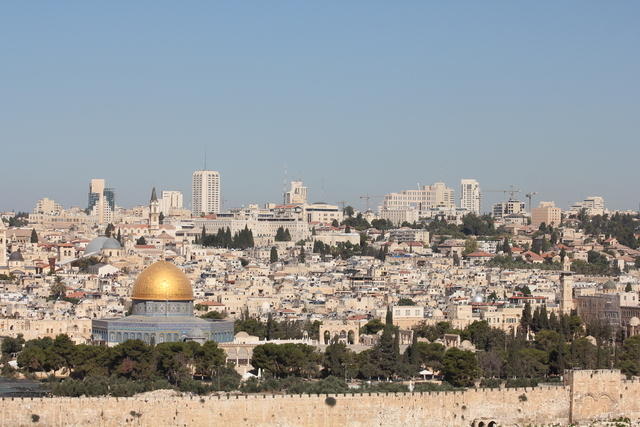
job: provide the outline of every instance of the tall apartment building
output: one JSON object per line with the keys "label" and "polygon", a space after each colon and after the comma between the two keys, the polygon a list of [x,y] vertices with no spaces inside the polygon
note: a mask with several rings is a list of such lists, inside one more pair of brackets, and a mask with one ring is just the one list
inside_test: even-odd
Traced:
{"label": "tall apartment building", "polygon": [[307,187],[305,187],[302,181],[292,181],[290,184],[290,190],[284,193],[284,204],[305,204],[307,201]]}
{"label": "tall apartment building", "polygon": [[303,206],[304,217],[308,223],[315,223],[330,224],[335,220],[341,223],[344,218],[343,211],[338,206],[319,202],[321,203],[305,204]]}
{"label": "tall apartment building", "polygon": [[115,190],[112,188],[107,188],[106,183],[104,179],[92,179],[90,183],[88,198],[88,208],[89,214],[95,216],[99,225],[111,222],[113,219],[113,214],[115,211]]}
{"label": "tall apartment building", "polygon": [[597,196],[590,196],[581,201],[577,202],[571,207],[571,211],[578,212],[585,209],[588,215],[603,215],[605,211],[605,203],[603,197]]}
{"label": "tall apartment building", "polygon": [[479,215],[481,210],[481,195],[480,186],[477,180],[473,179],[462,179],[461,184],[460,207],[474,214]]}
{"label": "tall apartment building", "polygon": [[425,185],[416,190],[407,190],[396,193],[392,193],[385,195],[383,202],[382,210],[405,210],[409,208],[417,209],[418,211],[427,210],[439,207],[455,209],[454,190],[448,187],[443,182],[438,182],[432,185]]}
{"label": "tall apartment building", "polygon": [[524,214],[526,211],[526,207],[525,203],[520,201],[514,200],[509,200],[506,202],[502,202],[494,204],[492,212],[495,218],[501,218],[508,215],[517,214]]}
{"label": "tall apartment building", "polygon": [[166,190],[161,192],[161,198],[159,201],[160,210],[164,216],[168,216],[171,214],[172,210],[175,211],[183,209],[183,196],[182,192],[178,191],[168,191]]}
{"label": "tall apartment building", "polygon": [[532,225],[537,228],[543,223],[547,225],[559,226],[561,222],[561,209],[558,207],[556,207],[554,202],[540,202],[539,207],[532,209],[532,215],[531,219]]}
{"label": "tall apartment building", "polygon": [[202,170],[194,171],[192,178],[192,211],[194,216],[199,216],[209,214],[215,214],[220,213],[221,209],[220,175],[218,171]]}
{"label": "tall apartment building", "polygon": [[51,214],[60,212],[63,210],[62,206],[53,200],[46,198],[39,199],[32,213],[41,214]]}
{"label": "tall apartment building", "polygon": [[407,227],[389,230],[389,239],[393,241],[398,243],[411,242],[420,242],[428,244],[430,240],[430,234],[428,231],[420,229],[414,229]]}
{"label": "tall apartment building", "polygon": [[398,209],[385,209],[384,207],[379,210],[379,214],[380,218],[389,221],[393,224],[397,226],[401,225],[405,222],[412,223],[419,221],[420,217],[420,212],[416,208],[410,207]]}

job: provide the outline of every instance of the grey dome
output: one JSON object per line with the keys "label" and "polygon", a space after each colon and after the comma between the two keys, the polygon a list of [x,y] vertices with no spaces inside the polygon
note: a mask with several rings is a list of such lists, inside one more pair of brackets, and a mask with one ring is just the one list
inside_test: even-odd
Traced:
{"label": "grey dome", "polygon": [[85,254],[97,253],[105,249],[121,249],[121,245],[118,241],[112,238],[109,238],[105,236],[99,236],[91,241],[87,246],[85,250]]}
{"label": "grey dome", "polygon": [[610,280],[603,285],[603,289],[611,290],[615,290],[617,287],[615,282]]}
{"label": "grey dome", "polygon": [[10,255],[8,260],[11,261],[24,261],[21,251],[17,250],[19,251],[12,252]]}
{"label": "grey dome", "polygon": [[484,302],[484,298],[482,294],[476,294],[473,298],[473,302],[476,303],[482,303]]}

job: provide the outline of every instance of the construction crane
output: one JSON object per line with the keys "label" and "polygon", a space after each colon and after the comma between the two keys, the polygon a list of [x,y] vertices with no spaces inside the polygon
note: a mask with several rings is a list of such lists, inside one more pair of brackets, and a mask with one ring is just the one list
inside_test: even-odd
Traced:
{"label": "construction crane", "polygon": [[360,199],[362,199],[366,200],[366,211],[369,211],[370,209],[370,199],[380,198],[384,198],[386,196],[381,196],[365,194],[365,195],[360,196]]}
{"label": "construction crane", "polygon": [[508,190],[483,190],[483,192],[501,192],[505,194],[509,194],[509,200],[515,200],[515,195],[521,191],[514,186],[515,185],[510,185],[510,189]]}
{"label": "construction crane", "polygon": [[528,201],[529,212],[531,212],[532,206],[532,200],[533,196],[537,195],[539,193],[535,192],[531,192],[526,194],[525,193],[525,197],[529,200]]}

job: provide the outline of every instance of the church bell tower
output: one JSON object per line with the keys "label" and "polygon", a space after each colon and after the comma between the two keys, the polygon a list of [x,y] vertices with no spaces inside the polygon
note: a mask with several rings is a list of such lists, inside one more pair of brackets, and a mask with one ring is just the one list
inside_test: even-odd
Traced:
{"label": "church bell tower", "polygon": [[159,200],[158,202],[155,186],[152,191],[149,207],[149,230],[158,230],[160,223],[160,217]]}

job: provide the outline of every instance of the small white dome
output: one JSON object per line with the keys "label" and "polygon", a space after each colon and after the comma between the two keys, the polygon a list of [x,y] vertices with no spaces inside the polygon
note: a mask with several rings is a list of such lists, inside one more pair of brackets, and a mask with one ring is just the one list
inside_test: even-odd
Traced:
{"label": "small white dome", "polygon": [[475,303],[480,303],[484,302],[484,298],[482,294],[476,294],[473,298],[473,300],[471,300]]}

